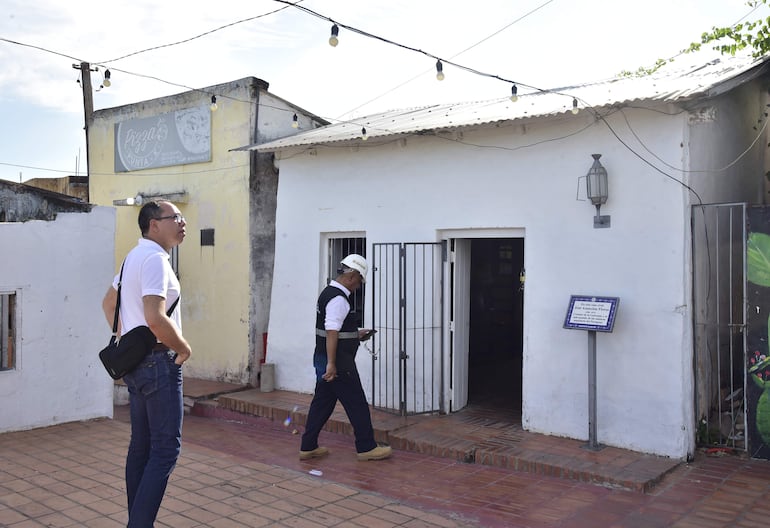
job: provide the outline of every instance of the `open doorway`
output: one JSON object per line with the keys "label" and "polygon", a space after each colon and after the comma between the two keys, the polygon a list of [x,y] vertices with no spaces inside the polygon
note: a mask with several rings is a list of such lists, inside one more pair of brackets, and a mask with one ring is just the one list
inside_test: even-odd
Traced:
{"label": "open doorway", "polygon": [[520,411],[522,402],[523,312],[524,238],[505,238],[501,239],[473,239],[471,243],[469,356],[468,361],[468,403],[481,406]]}

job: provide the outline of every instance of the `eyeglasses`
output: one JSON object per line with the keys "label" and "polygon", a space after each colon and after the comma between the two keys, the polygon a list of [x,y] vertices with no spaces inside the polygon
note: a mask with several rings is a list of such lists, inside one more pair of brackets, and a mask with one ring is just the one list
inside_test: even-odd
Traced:
{"label": "eyeglasses", "polygon": [[185,218],[180,214],[175,214],[173,215],[165,216],[153,218],[153,219],[158,220],[173,219],[174,222],[178,224],[186,223]]}

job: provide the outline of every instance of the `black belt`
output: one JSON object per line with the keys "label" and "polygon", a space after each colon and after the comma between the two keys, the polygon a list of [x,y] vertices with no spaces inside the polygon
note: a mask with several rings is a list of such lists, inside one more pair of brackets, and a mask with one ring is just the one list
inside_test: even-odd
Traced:
{"label": "black belt", "polygon": [[164,344],[159,342],[160,343],[156,343],[152,349],[153,352],[160,351],[166,351],[170,350],[168,346]]}

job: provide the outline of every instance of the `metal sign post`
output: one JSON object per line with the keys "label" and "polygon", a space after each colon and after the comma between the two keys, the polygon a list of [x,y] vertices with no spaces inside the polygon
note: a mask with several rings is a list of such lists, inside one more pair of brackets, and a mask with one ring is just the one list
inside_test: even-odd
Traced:
{"label": "metal sign post", "polygon": [[597,423],[596,419],[597,415],[596,390],[596,331],[590,330],[588,332],[588,396],[589,440],[588,444],[584,447],[590,450],[597,451],[603,447],[598,444],[597,437]]}
{"label": "metal sign post", "polygon": [[612,332],[619,301],[618,297],[604,297],[572,295],[565,320],[564,328],[586,330],[588,334],[588,415],[589,443],[583,446],[587,450],[597,451],[605,447],[598,443],[597,437],[596,358],[596,331]]}

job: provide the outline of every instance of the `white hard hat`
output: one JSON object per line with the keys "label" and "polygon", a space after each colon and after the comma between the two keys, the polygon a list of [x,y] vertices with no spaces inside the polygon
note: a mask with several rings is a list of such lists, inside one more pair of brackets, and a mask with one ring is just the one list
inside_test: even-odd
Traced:
{"label": "white hard hat", "polygon": [[343,259],[340,264],[348,268],[354,269],[360,273],[363,279],[365,283],[365,278],[368,271],[368,264],[366,260],[363,256],[356,254],[350,254]]}

